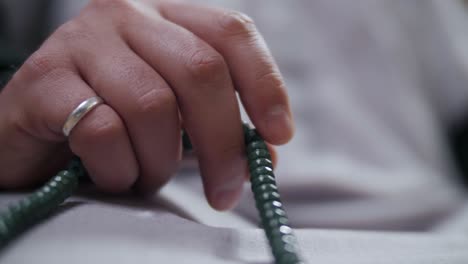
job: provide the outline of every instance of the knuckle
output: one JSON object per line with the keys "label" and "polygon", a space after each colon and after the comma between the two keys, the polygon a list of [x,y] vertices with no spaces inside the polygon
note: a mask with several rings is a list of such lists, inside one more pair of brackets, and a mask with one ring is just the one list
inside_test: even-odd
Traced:
{"label": "knuckle", "polygon": [[124,10],[130,6],[130,4],[128,0],[91,0],[90,5],[94,8],[106,11],[119,10]]}
{"label": "knuckle", "polygon": [[227,67],[226,63],[224,59],[220,54],[215,51],[210,50],[206,49],[199,49],[194,51],[188,60],[186,65],[188,70],[192,77],[198,80],[203,81],[208,81],[220,74],[227,73]]}
{"label": "knuckle", "polygon": [[92,127],[91,129],[87,130],[87,135],[90,139],[91,140],[95,140],[96,142],[100,142],[102,138],[111,138],[118,133],[123,127],[120,122],[119,122],[115,120],[108,120],[106,121],[96,122]]}
{"label": "knuckle", "polygon": [[254,22],[250,17],[243,13],[236,11],[227,11],[221,15],[219,19],[219,23],[221,28],[222,34],[226,36],[250,36],[255,35],[256,29]]}
{"label": "knuckle", "polygon": [[162,113],[163,115],[169,111],[177,109],[177,104],[175,96],[170,89],[148,89],[137,97],[136,104],[135,114],[138,115],[149,116],[147,115],[153,116],[158,113]]}
{"label": "knuckle", "polygon": [[147,86],[151,86],[148,80],[149,75],[148,70],[141,66],[141,63],[135,63],[135,56],[127,56],[118,55],[114,56],[110,56],[103,58],[102,64],[108,67],[97,67],[95,70],[95,74],[90,75],[87,79],[91,86],[97,89],[109,89],[109,87],[116,86],[120,87],[124,85],[131,85],[129,92],[138,91]]}
{"label": "knuckle", "polygon": [[284,83],[283,79],[281,75],[278,71],[272,70],[266,72],[258,74],[256,77],[256,80],[260,87],[261,86],[265,86],[277,88],[282,88],[284,87]]}
{"label": "knuckle", "polygon": [[91,37],[91,32],[88,28],[85,23],[78,19],[76,19],[68,22],[59,27],[59,28],[54,35],[54,37],[65,43],[71,43],[85,39],[90,39]]}
{"label": "knuckle", "polygon": [[55,56],[39,50],[32,54],[25,62],[21,68],[21,70],[25,75],[30,76],[34,78],[41,78],[49,73],[54,71],[59,68],[58,64],[57,64]]}
{"label": "knuckle", "polygon": [[91,0],[89,7],[98,13],[109,14],[112,19],[114,24],[118,26],[126,25],[129,21],[129,17],[137,15],[141,12],[137,10],[139,10],[137,7],[138,2],[127,0]]}
{"label": "knuckle", "polygon": [[[105,67],[100,67],[96,69],[96,73],[88,78],[91,85],[95,87],[107,87],[113,85],[122,86],[122,84],[130,84],[134,87],[140,88],[150,84],[148,82],[148,70],[141,66],[141,63],[138,63],[134,56],[128,55],[120,55],[105,57],[103,64],[109,66]],[[110,72],[113,75],[109,75]]]}
{"label": "knuckle", "polygon": [[[107,115],[103,118],[102,115],[94,115],[94,118],[89,121],[83,129],[79,130],[77,134],[73,136],[73,130],[71,136],[76,140],[74,140],[76,147],[83,146],[99,144],[100,142],[109,141],[109,139],[116,138],[117,134],[118,136],[124,128],[122,121],[115,116]],[[102,118],[98,117],[101,116]]]}
{"label": "knuckle", "polygon": [[258,92],[262,94],[265,100],[271,103],[275,103],[284,104],[288,96],[287,96],[285,84],[281,75],[278,71],[273,70],[268,72],[256,75],[256,85]]}

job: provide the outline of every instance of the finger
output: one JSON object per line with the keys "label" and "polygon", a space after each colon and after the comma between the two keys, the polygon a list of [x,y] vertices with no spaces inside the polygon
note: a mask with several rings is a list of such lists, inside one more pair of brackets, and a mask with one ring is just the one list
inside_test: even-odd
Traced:
{"label": "finger", "polygon": [[145,193],[150,193],[165,184],[174,173],[181,158],[181,146],[179,117],[176,98],[169,86],[161,76],[143,60],[136,55],[110,27],[98,26],[83,23],[76,25],[68,25],[67,31],[93,31],[97,33],[86,38],[78,37],[68,41],[70,49],[76,50],[74,59],[84,79],[119,115],[123,119],[131,139],[139,165],[140,171],[137,187]]}
{"label": "finger", "polygon": [[[128,21],[121,28],[124,37],[131,48],[161,74],[171,86],[176,96],[186,129],[199,159],[206,195],[211,205],[218,209],[227,209],[233,207],[237,201],[242,189],[246,164],[244,156],[243,135],[238,104],[228,69],[221,55],[203,41],[185,29],[156,16],[155,12],[137,17],[128,17]],[[130,25],[138,25],[138,31]]]}
{"label": "finger", "polygon": [[223,55],[230,69],[236,88],[251,119],[263,137],[272,144],[283,144],[290,140],[293,134],[294,128],[292,117],[284,82],[278,69],[262,37],[256,29],[251,19],[245,15],[237,12],[185,3],[181,3],[170,1],[161,1],[158,7],[161,12],[167,19],[188,29],[210,44]]}
{"label": "finger", "polygon": [[71,150],[80,158],[95,183],[103,190],[110,192],[122,192],[129,189],[134,183],[138,176],[138,165],[136,160],[123,122],[115,111],[107,105],[99,105],[89,113],[78,123],[69,136],[69,142]]}
{"label": "finger", "polygon": [[[83,101],[97,94],[79,77],[70,61],[66,61],[67,55],[63,52],[56,52],[61,49],[52,41],[28,59],[15,76],[16,96],[21,97],[18,102],[22,111],[17,121],[23,129],[33,137],[50,141],[65,141],[66,139],[62,134],[62,128],[69,114]],[[71,150],[81,158],[90,175],[98,186],[109,191],[120,191],[130,187],[137,177],[138,169],[126,130],[118,115],[108,106],[100,105],[87,114],[75,127],[70,134],[69,141]]]}
{"label": "finger", "polygon": [[274,146],[268,143],[267,142],[267,147],[270,153],[272,161],[273,166],[275,169],[278,163],[278,154]]}

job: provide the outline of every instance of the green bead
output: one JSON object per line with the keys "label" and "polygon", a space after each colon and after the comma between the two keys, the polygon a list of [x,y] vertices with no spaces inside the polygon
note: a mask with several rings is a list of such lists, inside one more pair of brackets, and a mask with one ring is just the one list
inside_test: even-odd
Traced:
{"label": "green bead", "polygon": [[271,193],[279,191],[278,190],[275,184],[264,184],[262,185],[256,186],[253,190],[255,195],[254,196],[256,199],[257,200],[262,198],[258,196],[261,196],[267,193]]}
{"label": "green bead", "polygon": [[289,244],[295,246],[297,244],[297,240],[295,236],[294,235],[290,233],[290,234],[283,235],[282,234],[281,239],[284,243]]}
{"label": "green bead", "polygon": [[265,211],[268,210],[273,210],[278,208],[282,208],[282,203],[280,201],[274,200],[273,201],[269,201],[263,204],[263,207],[260,209]]}
{"label": "green bead", "polygon": [[296,243],[297,243],[296,239],[293,234],[289,234],[281,235],[280,233],[280,235],[272,237],[271,238],[273,242],[271,246],[277,249],[277,251],[288,252],[295,252],[296,250]]}
{"label": "green bead", "polygon": [[264,158],[259,158],[254,160],[253,160],[249,162],[249,166],[250,170],[253,170],[257,168],[258,167],[262,166],[266,166],[272,168],[273,166],[272,161],[270,159]]}
{"label": "green bead", "polygon": [[57,189],[58,188],[50,188],[49,186],[47,194],[47,203],[52,205],[54,207],[62,203],[64,198],[59,192]]}
{"label": "green bead", "polygon": [[248,154],[248,160],[250,161],[255,160],[259,158],[265,158],[271,160],[271,156],[268,150],[264,149],[256,149],[249,153]]}
{"label": "green bead", "polygon": [[54,177],[53,177],[52,181],[56,182],[57,184],[61,184],[62,181],[64,177],[68,172],[66,171],[61,171]]}
{"label": "green bead", "polygon": [[14,228],[14,221],[12,213],[8,210],[4,212],[1,217],[2,218],[4,223],[9,230],[13,230]]}
{"label": "green bead", "polygon": [[31,221],[34,219],[31,219],[30,214],[30,213],[33,209],[32,204],[29,198],[28,197],[23,199],[19,202],[19,204],[20,208],[22,217],[23,217],[25,223],[33,222]]}
{"label": "green bead", "polygon": [[264,223],[265,228],[273,229],[278,228],[281,226],[285,225],[289,225],[289,220],[285,217],[278,217],[280,218],[276,218],[270,219]]}
{"label": "green bead", "polygon": [[12,221],[14,221],[15,225],[21,224],[23,218],[23,213],[19,204],[19,203],[17,204],[13,204],[9,205],[8,209],[10,212],[11,218],[12,216]]}
{"label": "green bead", "polygon": [[280,198],[280,196],[278,192],[274,191],[273,192],[263,193],[259,195],[255,195],[256,203],[260,206],[258,207],[263,207],[263,204],[266,202],[274,200],[279,200]]}
{"label": "green bead", "polygon": [[253,177],[251,177],[251,186],[253,191],[257,186],[265,184],[276,184],[276,182],[274,176],[267,174],[264,174],[260,175],[256,175]]}
{"label": "green bead", "polygon": [[272,234],[277,232],[273,230],[278,230],[283,226],[289,226],[287,215],[283,209],[276,209],[274,210],[269,210],[265,212],[260,213],[260,214],[262,221],[261,221],[263,226],[268,227],[264,230],[269,234]]}
{"label": "green bead", "polygon": [[265,184],[259,185],[254,188],[254,191],[259,193],[272,192],[276,191],[277,193],[278,189],[277,186],[274,184],[269,183]]}
{"label": "green bead", "polygon": [[267,230],[267,236],[271,239],[280,239],[287,235],[292,235],[292,228],[286,225],[282,225],[277,228]]}
{"label": "green bead", "polygon": [[265,210],[262,214],[266,219],[270,219],[282,217],[286,217],[286,214],[284,210],[280,208],[275,208],[277,209],[273,209]]}
{"label": "green bead", "polygon": [[244,135],[245,143],[248,144],[254,141],[258,141],[262,139],[261,138],[258,134],[256,129],[251,129],[247,127],[249,126],[244,126]]}
{"label": "green bead", "polygon": [[79,178],[79,177],[83,177],[87,175],[87,173],[84,167],[85,166],[82,166],[80,159],[77,157],[76,157],[72,159],[68,166],[67,171],[74,174],[73,178],[74,177]]}
{"label": "green bead", "polygon": [[261,175],[269,175],[273,177],[274,177],[274,173],[272,168],[265,166],[260,166],[262,167],[258,167],[253,170],[250,171],[251,175],[252,178],[259,177]]}
{"label": "green bead", "polygon": [[21,207],[25,210],[27,210],[31,207],[32,203],[29,197],[24,197],[26,198],[23,198],[20,202]]}
{"label": "green bead", "polygon": [[247,145],[247,153],[249,154],[256,150],[257,149],[263,149],[268,150],[267,145],[262,141],[253,141]]}
{"label": "green bead", "polygon": [[287,253],[280,256],[277,262],[277,264],[300,264],[304,262],[301,262],[297,255],[293,253]]}
{"label": "green bead", "polygon": [[[39,199],[34,195],[35,194],[31,195],[26,198],[25,199],[25,211],[26,209],[29,215],[31,215],[28,217],[32,219],[27,221],[29,222],[33,222],[36,218],[35,217],[35,212],[37,211],[40,206]],[[29,204],[28,202],[29,200]],[[33,211],[34,213],[32,213]]]}
{"label": "green bead", "polygon": [[41,188],[41,190],[44,194],[45,197],[48,197],[50,195],[51,189],[48,185],[45,185],[45,186]]}
{"label": "green bead", "polygon": [[69,185],[71,182],[69,178],[65,176],[63,178],[62,176],[61,183],[64,187],[65,186]]}
{"label": "green bead", "polygon": [[0,238],[4,238],[4,237],[8,236],[9,233],[9,229],[5,222],[4,217],[3,219],[3,215],[1,215],[0,220]]}
{"label": "green bead", "polygon": [[183,148],[185,151],[189,151],[193,150],[193,147],[190,139],[188,133],[187,135],[186,131],[183,131],[182,134],[182,140]]}
{"label": "green bead", "polygon": [[73,181],[76,177],[77,173],[73,171],[63,171],[63,172],[58,175],[61,176],[62,176],[62,181],[63,183],[65,179],[66,180],[70,182]]}
{"label": "green bead", "polygon": [[37,198],[39,203],[41,203],[43,201],[44,197],[45,196],[43,191],[41,190],[39,190],[34,193],[34,194],[36,198]]}
{"label": "green bead", "polygon": [[35,213],[38,218],[42,218],[46,213],[45,202],[46,204],[46,199],[44,192],[41,191],[43,190],[37,190],[34,195],[36,199],[35,203],[37,204],[37,208],[35,209]]}

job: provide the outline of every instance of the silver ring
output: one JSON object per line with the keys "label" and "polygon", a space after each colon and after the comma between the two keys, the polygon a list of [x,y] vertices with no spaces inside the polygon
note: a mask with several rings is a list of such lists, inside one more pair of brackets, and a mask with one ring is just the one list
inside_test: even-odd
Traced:
{"label": "silver ring", "polygon": [[79,104],[68,116],[62,129],[63,133],[66,137],[68,137],[72,130],[83,117],[93,109],[97,106],[103,103],[103,101],[100,97],[96,96],[88,99]]}

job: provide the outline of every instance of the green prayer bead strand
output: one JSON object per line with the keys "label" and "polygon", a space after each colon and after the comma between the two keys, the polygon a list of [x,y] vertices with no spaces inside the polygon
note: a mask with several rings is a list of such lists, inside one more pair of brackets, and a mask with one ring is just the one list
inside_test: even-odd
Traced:
{"label": "green prayer bead strand", "polygon": [[78,178],[84,175],[84,170],[79,166],[79,162],[73,160],[70,164],[67,170],[61,171],[44,185],[44,186],[32,194],[11,205],[4,211],[0,215],[0,247],[4,247],[10,240],[33,224],[42,219],[55,210],[78,186]]}
{"label": "green prayer bead strand", "polygon": [[256,202],[256,206],[260,216],[263,228],[270,244],[271,250],[277,264],[296,264],[303,263],[299,256],[297,242],[291,228],[285,211],[280,200],[280,196],[277,188],[271,160],[271,156],[265,143],[254,129],[249,129],[244,126],[247,148],[246,148],[250,173],[251,187]]}
{"label": "green prayer bead strand", "polygon": [[[249,167],[251,174],[251,186],[264,230],[269,242],[276,264],[298,264],[303,263],[299,258],[297,242],[290,226],[286,213],[283,209],[276,183],[270,154],[266,144],[254,129],[250,129],[247,125],[244,125],[244,136]],[[79,178],[87,174],[78,157],[70,162],[67,170],[61,171],[40,189],[34,193],[16,203],[0,214],[0,248],[5,245],[18,234],[31,225],[42,219],[58,207],[64,200],[70,196],[77,187]],[[183,133],[184,148],[188,149],[192,148],[188,135]]]}

